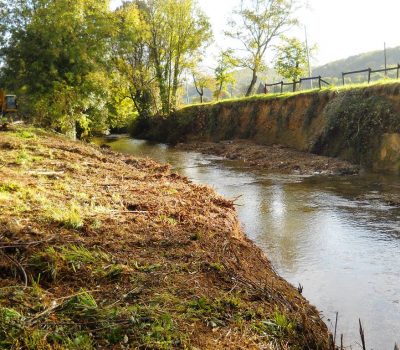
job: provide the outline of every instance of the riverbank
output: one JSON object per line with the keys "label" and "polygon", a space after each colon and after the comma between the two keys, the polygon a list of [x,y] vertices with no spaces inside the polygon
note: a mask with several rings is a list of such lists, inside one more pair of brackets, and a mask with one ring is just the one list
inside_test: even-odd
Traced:
{"label": "riverbank", "polygon": [[195,185],[185,178],[171,172],[167,166],[93,147],[36,129],[20,128],[0,134],[0,234],[1,240],[0,275],[0,342],[8,347],[45,349],[138,348],[166,349],[171,348],[226,349],[249,348],[328,349],[328,332],[317,311],[303,298],[299,292],[276,274],[265,256],[241,231],[233,202],[221,197],[208,187]]}
{"label": "riverbank", "polygon": [[165,117],[154,117],[142,122],[137,129],[133,128],[134,137],[173,144],[192,142],[215,142],[239,140],[248,140],[264,146],[278,145],[299,151],[336,158],[382,173],[400,174],[400,83],[395,81],[367,86],[353,86],[335,90],[334,88],[279,95],[259,95],[242,99],[230,100],[207,104],[189,106],[176,111]]}
{"label": "riverbank", "polygon": [[257,144],[247,140],[232,140],[234,141],[208,142],[200,142],[180,143],[175,146],[177,149],[200,152],[206,154],[211,154],[221,156],[228,159],[242,162],[253,169],[260,169],[276,173],[303,175],[349,175],[358,174],[359,168],[351,163],[337,159],[298,151],[277,145],[273,146],[266,146]]}

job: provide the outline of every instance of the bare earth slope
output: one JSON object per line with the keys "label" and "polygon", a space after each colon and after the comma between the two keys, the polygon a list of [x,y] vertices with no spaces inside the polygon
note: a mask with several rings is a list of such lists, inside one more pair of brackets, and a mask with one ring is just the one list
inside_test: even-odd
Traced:
{"label": "bare earth slope", "polygon": [[0,134],[0,348],[21,349],[268,349],[328,349],[328,332],[317,311],[303,298],[299,292],[276,274],[262,252],[244,236],[238,222],[234,203],[219,196],[210,188],[193,184],[186,179],[170,172],[168,167],[157,164],[150,160],[140,159],[105,151],[34,129],[21,128]]}

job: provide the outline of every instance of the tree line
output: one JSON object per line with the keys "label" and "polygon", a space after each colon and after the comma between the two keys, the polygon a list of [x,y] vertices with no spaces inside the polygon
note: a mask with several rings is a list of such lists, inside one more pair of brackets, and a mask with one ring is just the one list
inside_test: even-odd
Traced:
{"label": "tree line", "polygon": [[[154,115],[165,115],[178,108],[183,92],[183,75],[190,75],[202,103],[206,88],[213,90],[215,99],[223,98],[227,87],[234,84],[234,71],[239,67],[248,68],[252,74],[246,95],[253,94],[259,73],[265,69],[265,54],[273,48],[276,52],[275,67],[282,76],[295,80],[303,73],[305,64],[305,47],[299,39],[283,37],[284,32],[298,22],[294,14],[300,4],[299,0],[242,0],[240,6],[232,15],[225,33],[226,37],[239,42],[243,50],[230,49],[221,51],[211,74],[200,69],[206,49],[212,41],[212,31],[210,22],[195,0],[139,0],[125,1],[116,10],[111,10],[109,0],[0,0],[0,87],[12,90],[19,95],[21,111],[28,119],[46,127],[56,128],[63,132],[76,131],[83,137],[92,133],[122,126],[135,117],[139,124]],[[280,45],[271,45],[279,41]]]}

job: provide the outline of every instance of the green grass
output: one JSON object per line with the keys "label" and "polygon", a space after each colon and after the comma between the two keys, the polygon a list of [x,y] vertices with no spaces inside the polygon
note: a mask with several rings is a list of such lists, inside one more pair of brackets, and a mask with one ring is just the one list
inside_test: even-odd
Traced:
{"label": "green grass", "polygon": [[68,228],[75,229],[79,229],[83,227],[84,221],[82,215],[82,208],[78,204],[74,203],[70,203],[67,207],[51,207],[47,208],[47,216],[50,220],[58,223]]}
{"label": "green grass", "polygon": [[19,185],[11,183],[0,183],[0,192],[5,193],[13,193],[17,192],[20,188]]}
{"label": "green grass", "polygon": [[400,83],[400,79],[391,80],[383,79],[369,84],[367,83],[349,84],[342,86],[328,86],[321,89],[313,89],[301,91],[291,92],[278,93],[262,94],[253,95],[248,97],[243,97],[227,99],[200,104],[201,103],[192,104],[183,106],[178,112],[189,108],[204,106],[208,106],[221,105],[240,102],[258,101],[279,100],[284,100],[296,96],[303,95],[316,94],[314,93],[340,92],[352,90],[356,90],[365,89],[371,87],[396,85]]}
{"label": "green grass", "polygon": [[66,273],[75,273],[84,268],[88,269],[101,277],[115,278],[122,274],[123,271],[111,264],[105,271],[102,266],[109,263],[111,259],[105,252],[96,249],[92,250],[87,249],[86,247],[74,245],[67,245],[69,246],[55,247],[49,247],[43,251],[38,252],[32,255],[29,261],[29,265],[33,271],[38,280],[43,279],[53,281],[57,279],[61,272]]}

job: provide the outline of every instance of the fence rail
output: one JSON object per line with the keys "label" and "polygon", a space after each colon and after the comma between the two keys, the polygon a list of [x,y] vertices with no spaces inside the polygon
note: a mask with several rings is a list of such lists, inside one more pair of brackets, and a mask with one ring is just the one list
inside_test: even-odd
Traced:
{"label": "fence rail", "polygon": [[300,78],[300,80],[291,82],[290,83],[286,83],[282,81],[277,83],[267,84],[265,84],[265,93],[268,93],[268,87],[280,86],[281,88],[280,90],[282,94],[283,92],[283,87],[286,86],[293,86],[292,91],[295,92],[296,90],[297,85],[299,85],[301,89],[301,87],[302,83],[306,81],[312,81],[317,80],[318,82],[319,89],[323,88],[322,87],[322,84],[330,85],[330,83],[329,83],[320,76],[317,76],[315,77]]}
{"label": "fence rail", "polygon": [[385,76],[388,72],[396,70],[397,72],[397,79],[399,79],[400,68],[400,64],[399,63],[396,67],[386,68],[381,69],[373,70],[370,68],[362,70],[353,71],[347,72],[342,73],[342,81],[344,86],[345,84],[345,76],[348,75],[363,73],[368,73],[368,83],[370,83],[372,74],[377,73],[385,72]]}
{"label": "fence rail", "polygon": [[[277,86],[280,86],[280,93],[283,93],[284,86],[292,86],[292,91],[295,92],[298,86],[301,88],[302,83],[306,81],[313,81],[318,80],[318,88],[321,89],[323,84],[328,85],[332,85],[320,76],[316,76],[314,77],[300,78],[300,80],[291,82],[290,83],[282,81],[280,82],[269,84],[265,84],[264,89],[265,94],[269,93],[268,87],[269,88]],[[400,64],[397,64],[397,66],[388,68],[378,69],[374,70],[370,68],[342,73],[342,81],[344,86],[346,84],[345,79],[346,76],[356,74],[364,73],[368,73],[368,83],[370,83],[372,74],[376,73],[380,73],[384,72],[386,77],[388,72],[397,70],[396,78],[399,79],[400,75]]]}

